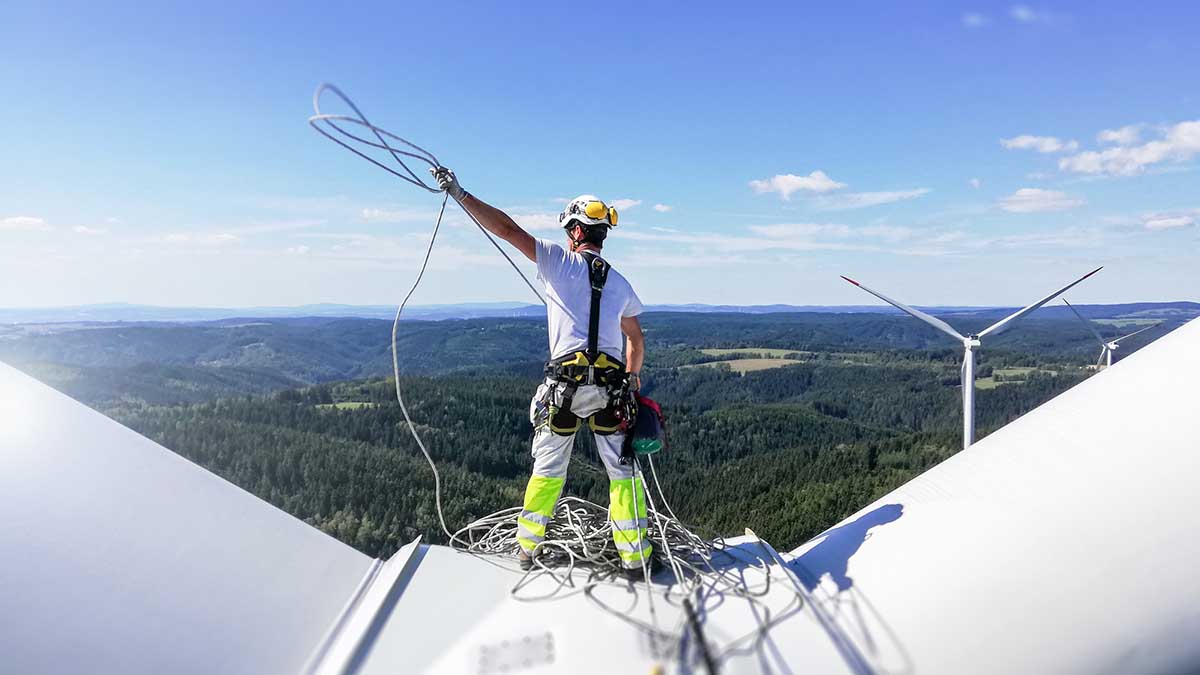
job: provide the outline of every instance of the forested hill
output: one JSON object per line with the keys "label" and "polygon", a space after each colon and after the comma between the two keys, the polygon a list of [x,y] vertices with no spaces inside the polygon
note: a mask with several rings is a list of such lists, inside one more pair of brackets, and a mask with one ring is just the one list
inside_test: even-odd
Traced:
{"label": "forested hill", "polygon": [[[645,391],[663,403],[668,416],[669,446],[654,462],[677,514],[708,535],[736,534],[748,525],[782,547],[796,545],[959,449],[961,346],[911,318],[877,314],[740,314],[648,313],[643,321],[649,339]],[[250,319],[196,324],[11,326],[0,342],[0,359],[15,364],[269,501],[370,554],[385,556],[418,534],[442,542],[433,509],[431,476],[400,417],[389,376],[390,321],[315,319]],[[448,519],[454,524],[518,503],[530,465],[528,403],[538,381],[546,347],[543,321],[522,319],[475,319],[462,321],[406,322],[401,328],[402,370],[414,419],[443,471]],[[984,345],[978,362],[978,430],[988,433],[1088,377],[1099,347],[1079,321],[1032,318]],[[607,478],[583,439],[568,481],[568,492],[604,502]],[[1120,357],[1179,325],[1171,321],[1121,345]],[[1125,334],[1148,322],[1124,318],[1096,325],[1108,336]],[[988,318],[961,316],[948,319],[962,331],[979,330]]]}
{"label": "forested hill", "polygon": [[[70,324],[6,326],[0,334],[0,360],[17,365],[92,402],[115,382],[123,382],[145,400],[172,402],[201,401],[210,393],[261,392],[289,386],[385,375],[391,372],[389,320],[308,318],[304,319],[247,319],[191,324]],[[781,313],[758,315],[734,313],[648,313],[643,317],[652,365],[680,365],[716,359],[697,350],[705,348],[762,348],[809,351],[925,352],[925,358],[957,358],[960,348],[937,331],[906,316],[876,314]],[[540,319],[489,319],[403,322],[398,340],[403,372],[412,374],[535,373],[547,355],[545,325]],[[1023,355],[1035,354],[1080,365],[1092,361],[1098,348],[1084,326],[1072,319],[1042,319],[1035,313],[1016,328],[987,341],[981,358],[1016,365]],[[1096,324],[1104,335],[1118,336],[1137,328],[1137,320]],[[949,318],[962,332],[983,329],[992,319],[967,316]],[[1172,321],[1129,342],[1122,353],[1133,351],[1179,322]]]}

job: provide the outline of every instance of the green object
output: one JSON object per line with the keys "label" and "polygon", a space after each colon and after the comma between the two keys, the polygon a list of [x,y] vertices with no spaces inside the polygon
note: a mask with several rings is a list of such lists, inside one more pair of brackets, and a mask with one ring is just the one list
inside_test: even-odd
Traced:
{"label": "green object", "polygon": [[636,454],[641,455],[648,455],[656,453],[662,449],[663,445],[662,441],[658,438],[649,438],[645,439],[635,439],[633,443],[633,447]]}

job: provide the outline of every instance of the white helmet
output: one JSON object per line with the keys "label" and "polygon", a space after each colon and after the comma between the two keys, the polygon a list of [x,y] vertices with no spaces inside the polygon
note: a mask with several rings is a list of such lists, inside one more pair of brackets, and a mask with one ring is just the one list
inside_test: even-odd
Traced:
{"label": "white helmet", "polygon": [[576,222],[585,227],[601,225],[608,227],[616,227],[618,220],[618,214],[615,208],[609,206],[593,195],[584,194],[577,197],[569,202],[559,216],[559,222],[565,228],[569,228]]}

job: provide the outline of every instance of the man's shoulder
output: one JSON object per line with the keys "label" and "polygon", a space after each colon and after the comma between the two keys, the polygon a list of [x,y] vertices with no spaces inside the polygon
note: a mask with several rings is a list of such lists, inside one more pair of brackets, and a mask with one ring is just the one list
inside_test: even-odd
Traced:
{"label": "man's shoulder", "polygon": [[553,253],[561,256],[566,254],[565,249],[557,243],[551,240],[542,238],[535,238],[535,245],[539,252],[544,251],[548,253]]}
{"label": "man's shoulder", "polygon": [[610,267],[608,280],[605,284],[611,284],[615,283],[631,291],[632,291],[632,285],[626,276],[620,272],[617,268],[610,263]]}

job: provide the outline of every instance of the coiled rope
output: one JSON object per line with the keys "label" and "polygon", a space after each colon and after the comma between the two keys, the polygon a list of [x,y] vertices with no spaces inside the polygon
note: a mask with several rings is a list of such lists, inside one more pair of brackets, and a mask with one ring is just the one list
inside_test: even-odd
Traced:
{"label": "coiled rope", "polygon": [[[618,614],[649,633],[654,640],[677,644],[686,637],[685,623],[696,625],[692,605],[703,611],[708,603],[730,595],[746,600],[765,617],[754,632],[725,644],[716,659],[734,653],[779,621],[799,611],[803,601],[799,595],[780,613],[761,602],[771,587],[771,569],[765,561],[757,560],[765,579],[761,588],[747,585],[743,569],[747,561],[732,554],[722,540],[706,541],[681,523],[665,498],[651,457],[649,462],[651,477],[663,509],[659,509],[652,490],[645,488],[646,504],[635,505],[638,515],[647,514],[649,539],[663,550],[676,583],[664,592],[669,603],[689,607],[672,631],[659,628],[652,598],[649,604],[653,626]],[[512,594],[522,600],[541,600],[582,592],[603,606],[591,593],[598,584],[611,583],[622,567],[612,537],[612,525],[607,508],[571,495],[559,500],[532,568],[514,586]],[[325,137],[398,178],[430,193],[441,192],[410,167],[404,158],[436,168],[442,165],[430,151],[369,122],[355,104],[336,86],[322,83],[313,95],[314,114],[308,119],[311,126]],[[391,333],[392,366],[397,400],[411,435],[430,466],[435,482],[435,506],[439,523],[451,546],[473,554],[510,556],[517,554],[516,531],[520,506],[506,509],[474,521],[452,533],[444,517],[439,470],[410,415],[402,391],[397,340],[403,311],[422,281],[442,223],[449,197],[445,194],[418,273],[396,312]],[[543,304],[547,302],[504,249],[461,202],[460,207]],[[531,577],[547,575],[556,581],[550,592],[537,596],[522,595]],[[355,115],[322,113],[320,103],[324,92],[332,93],[351,109]],[[576,569],[587,567],[591,572],[586,583],[577,584],[572,576]],[[386,163],[362,150],[363,146],[385,152],[391,161]],[[351,133],[351,125],[369,130],[374,140]],[[707,663],[710,656],[701,636],[695,636]],[[634,460],[634,473],[646,485],[639,461]],[[643,559],[643,575],[649,584],[649,571]],[[658,650],[665,657],[673,646]]]}

